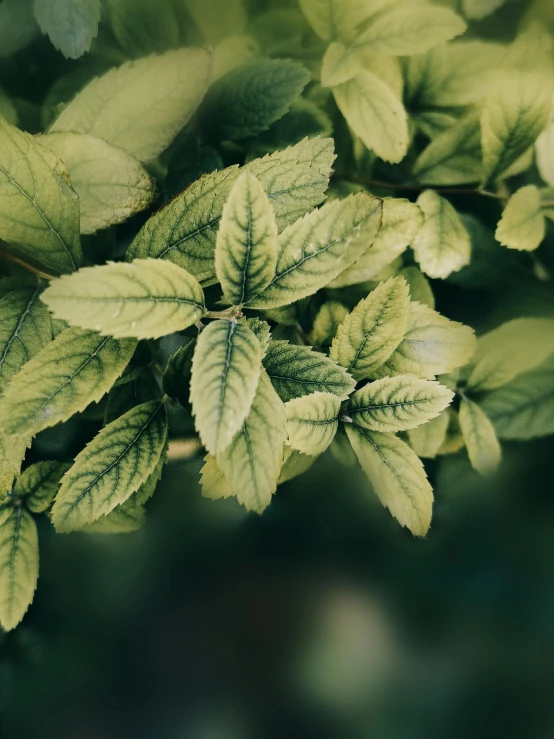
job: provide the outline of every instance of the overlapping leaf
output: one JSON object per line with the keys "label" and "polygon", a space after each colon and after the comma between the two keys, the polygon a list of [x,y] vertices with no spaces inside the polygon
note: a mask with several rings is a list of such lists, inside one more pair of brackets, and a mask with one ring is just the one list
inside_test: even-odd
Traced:
{"label": "overlapping leaf", "polygon": [[338,429],[338,419],[341,405],[340,400],[336,395],[329,393],[315,392],[315,393],[291,400],[286,405],[286,425],[288,436],[287,444],[294,449],[310,456],[315,456],[324,452],[330,445]]}
{"label": "overlapping leaf", "polygon": [[32,515],[22,507],[15,506],[0,512],[0,623],[6,631],[13,629],[22,619],[32,601],[38,578],[39,558],[37,529]]}
{"label": "overlapping leaf", "polygon": [[536,250],[544,238],[546,233],[545,218],[541,211],[541,195],[539,189],[532,184],[519,189],[509,200],[498,224],[495,235],[498,241],[509,248],[528,251]]}
{"label": "overlapping leaf", "polygon": [[35,16],[43,33],[49,36],[55,48],[62,52],[66,58],[77,59],[89,50],[93,39],[97,35],[101,12],[101,0],[34,0]]}
{"label": "overlapping leaf", "polygon": [[30,511],[36,514],[41,513],[49,509],[59,489],[62,477],[71,465],[65,462],[51,461],[43,461],[30,465],[16,481],[13,490],[13,496],[23,498],[26,506]]}
{"label": "overlapping leaf", "polygon": [[463,398],[460,405],[459,418],[461,428],[472,466],[482,475],[488,475],[494,473],[500,463],[502,451],[492,423],[485,413],[478,404],[471,400]]}

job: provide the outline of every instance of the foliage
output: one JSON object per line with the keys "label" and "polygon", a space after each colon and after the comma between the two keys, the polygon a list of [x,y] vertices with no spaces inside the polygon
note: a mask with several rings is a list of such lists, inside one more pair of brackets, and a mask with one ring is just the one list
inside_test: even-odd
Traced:
{"label": "foliage", "polygon": [[[433,4],[432,0],[291,0],[289,14],[274,0],[223,3],[165,0],[155,14],[147,0],[39,0],[19,4],[4,0],[0,5],[3,58],[17,53],[32,61],[45,33],[61,56],[52,80],[27,101],[24,74],[0,91],[0,624],[10,630],[21,620],[32,599],[38,575],[37,516],[46,515],[58,532],[126,533],[143,526],[146,508],[184,426],[207,452],[201,475],[203,494],[213,500],[233,497],[248,510],[262,514],[283,482],[303,473],[327,450],[346,468],[359,463],[378,499],[415,536],[426,536],[432,521],[434,461],[465,451],[478,474],[493,474],[502,461],[501,440],[524,440],[554,433],[554,336],[548,223],[554,216],[553,122],[554,60],[550,35],[516,14],[504,37],[491,41],[477,20],[505,12],[502,1]],[[40,437],[69,423],[88,428],[71,455],[42,459]],[[528,300],[517,292],[524,280]]]}

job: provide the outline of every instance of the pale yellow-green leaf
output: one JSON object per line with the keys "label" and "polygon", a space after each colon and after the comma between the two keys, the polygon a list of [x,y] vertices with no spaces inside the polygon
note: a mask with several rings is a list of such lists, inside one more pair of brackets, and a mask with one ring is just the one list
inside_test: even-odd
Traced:
{"label": "pale yellow-green leaf", "polygon": [[0,395],[10,380],[21,368],[25,363],[39,352],[52,338],[52,328],[49,314],[46,308],[39,299],[41,290],[40,286],[30,286],[13,290],[0,299]]}
{"label": "pale yellow-green leaf", "polygon": [[111,388],[130,360],[136,348],[136,341],[132,339],[119,340],[111,337],[104,337],[95,332],[69,328],[48,344],[14,376],[0,400],[0,415],[3,425],[3,430],[11,442],[19,445],[22,441],[12,437],[28,437],[68,419],[76,413],[82,411],[90,404],[98,401]]}
{"label": "pale yellow-green leaf", "polygon": [[222,4],[221,0],[183,0],[192,17],[204,36],[211,44],[227,36],[242,33],[245,29],[248,19],[244,0],[226,0]]}
{"label": "pale yellow-green leaf", "polygon": [[213,65],[211,79],[213,83],[231,71],[244,64],[246,64],[256,57],[260,55],[261,49],[256,39],[251,36],[245,35],[237,35],[224,38],[215,48],[213,54]]}
{"label": "pale yellow-green leaf", "polygon": [[339,39],[347,42],[352,40],[355,30],[359,25],[378,12],[387,4],[390,0],[300,0],[300,6],[306,18],[317,35],[325,41]]}
{"label": "pale yellow-green leaf", "polygon": [[410,375],[402,375],[397,377],[380,379],[366,385],[355,393],[349,400],[346,411],[356,425],[372,431],[387,432],[397,432],[415,428],[438,416],[451,402],[455,396],[449,389],[435,381],[422,380]]}
{"label": "pale yellow-green leaf", "polygon": [[546,229],[545,218],[541,211],[541,195],[539,189],[532,184],[521,188],[512,195],[505,208],[496,230],[495,237],[502,245],[512,249],[531,251],[536,250],[545,237]]}
{"label": "pale yellow-green leaf", "polygon": [[328,47],[322,61],[321,76],[321,85],[324,87],[335,87],[345,83],[355,77],[363,67],[363,62],[360,56],[351,53],[348,48],[339,42],[333,42]]}
{"label": "pale yellow-green leaf", "polygon": [[261,372],[262,351],[259,341],[247,325],[224,320],[212,323],[203,330],[198,339],[193,361],[190,395],[198,431],[207,450],[216,455],[227,449],[242,427],[252,407]]}
{"label": "pale yellow-green leaf", "polygon": [[474,353],[476,346],[475,334],[471,328],[448,319],[427,306],[411,302],[407,329],[404,337],[392,355],[374,374],[378,377],[384,377],[388,375],[411,374],[424,379],[433,379],[437,375],[447,373],[467,363]]}
{"label": "pale yellow-green leaf", "polygon": [[274,389],[265,371],[262,371],[252,407],[242,427],[226,450],[218,454],[216,460],[238,502],[248,510],[261,514],[271,501],[272,495],[275,493],[283,459],[283,450],[287,432],[285,426],[285,408]]}
{"label": "pale yellow-green leaf", "polygon": [[543,180],[550,186],[554,186],[554,107],[552,107],[550,116],[546,126],[535,142],[535,151],[536,165]]}
{"label": "pale yellow-green leaf", "polygon": [[284,454],[284,459],[278,483],[280,485],[305,473],[316,461],[317,457],[306,455],[285,445]]}
{"label": "pale yellow-green leaf", "polygon": [[433,492],[428,480],[422,463],[409,446],[392,434],[373,432],[360,428],[353,424],[346,424],[346,432],[363,469],[373,486],[381,502],[401,524],[409,529],[414,536],[425,536],[430,526],[432,514]]}
{"label": "pale yellow-green leaf", "polygon": [[335,394],[341,400],[345,400],[355,387],[355,381],[343,368],[323,353],[312,351],[312,347],[289,344],[287,341],[271,341],[263,361],[264,366],[279,396],[283,402],[287,402],[294,398],[310,394],[316,391]]}
{"label": "pale yellow-green leaf", "polygon": [[185,48],[128,62],[119,68],[113,69],[89,83],[65,109],[51,127],[52,132],[69,132],[90,134],[124,150],[141,161],[150,161],[163,151],[189,120],[207,90],[211,66],[211,53],[204,49],[189,49]]}
{"label": "pale yellow-green leaf", "polygon": [[431,286],[428,280],[418,267],[411,265],[402,269],[400,273],[404,278],[409,286],[410,296],[412,301],[426,305],[431,308],[435,309],[435,301]]}
{"label": "pale yellow-green leaf", "polygon": [[414,3],[413,0],[401,3],[392,3],[390,9],[386,8],[355,41],[352,47],[353,51],[366,47],[373,53],[394,56],[407,56],[423,53],[436,46],[463,33],[467,26],[460,17],[449,9],[432,5]]}
{"label": "pale yellow-green leaf", "polygon": [[327,285],[345,269],[351,265],[372,245],[382,222],[382,201],[365,193],[359,193],[342,200],[335,200],[314,211],[283,231],[279,236],[276,272],[269,286],[249,303],[247,307],[263,309],[279,307],[311,295]]}
{"label": "pale yellow-green leaf", "polygon": [[202,288],[194,277],[173,263],[152,259],[139,259],[129,263],[111,263],[106,265],[85,268],[70,276],[64,276],[52,282],[41,297],[56,317],[65,320],[71,325],[118,337],[155,338],[185,329],[200,319],[206,313]]}
{"label": "pale yellow-green leaf", "polygon": [[409,141],[407,118],[406,111],[401,101],[386,83],[369,71],[361,70],[350,80],[332,89],[338,106],[350,127],[369,149],[374,151],[376,155],[387,162],[398,163],[403,159],[407,152]]}
{"label": "pale yellow-green leaf", "polygon": [[422,270],[431,277],[444,279],[469,263],[471,255],[471,243],[469,235],[455,209],[447,199],[442,197],[432,190],[427,190],[418,197],[417,203],[423,211],[425,218],[424,223],[413,242],[412,247]]}
{"label": "pale yellow-green leaf", "polygon": [[443,443],[436,454],[441,456],[454,454],[465,448],[465,441],[460,426],[459,417],[459,413],[450,408],[448,410],[448,423],[446,435]]}
{"label": "pale yellow-green leaf", "polygon": [[347,370],[355,379],[359,380],[369,377],[391,356],[402,340],[407,329],[410,303],[408,286],[402,277],[395,277],[381,284],[354,308],[352,312],[341,323],[331,348],[330,356]]}
{"label": "pale yellow-green leaf", "polygon": [[79,203],[77,195],[71,187],[65,166],[52,152],[38,144],[35,138],[19,130],[0,118],[0,238],[14,245],[15,250],[60,273],[71,272],[81,264],[82,258],[79,231]]}
{"label": "pale yellow-green leaf", "polygon": [[490,420],[478,404],[473,401],[463,398],[460,405],[459,418],[461,428],[472,466],[482,475],[489,475],[494,473],[500,464],[502,453],[494,428]]}
{"label": "pale yellow-green leaf", "polygon": [[322,305],[315,318],[308,338],[312,346],[322,346],[328,343],[335,335],[339,325],[348,313],[348,310],[341,302],[331,300],[326,302]]}
{"label": "pale yellow-green leaf", "polygon": [[149,477],[157,467],[167,439],[167,419],[164,405],[158,401],[151,401],[135,407],[102,429],[99,433],[77,456],[74,464],[64,476],[52,510],[52,521],[57,531],[63,533],[79,529],[109,513],[118,505],[124,503]]}
{"label": "pale yellow-green leaf", "polygon": [[274,277],[277,261],[277,225],[271,204],[260,183],[254,175],[245,170],[236,180],[222,213],[217,238],[215,256],[215,269],[226,299],[233,305],[241,306],[266,288]]}
{"label": "pale yellow-green leaf", "polygon": [[491,90],[483,102],[481,120],[483,163],[483,183],[486,184],[502,178],[506,171],[535,141],[548,122],[551,109],[553,80],[547,73],[510,70],[499,73]]}
{"label": "pale yellow-green leaf", "polygon": [[462,0],[462,10],[466,18],[480,20],[493,13],[504,4],[507,0]]}
{"label": "pale yellow-green leaf", "polygon": [[473,390],[492,390],[509,382],[518,375],[536,368],[554,352],[554,321],[542,318],[520,318],[508,322],[479,338],[477,350],[468,379],[468,386]]}
{"label": "pale yellow-green leaf", "polygon": [[208,453],[204,458],[204,465],[201,470],[201,476],[200,481],[202,488],[202,496],[208,499],[215,500],[233,497],[233,492],[224,474],[219,467],[215,457]]}
{"label": "pale yellow-green leaf", "polygon": [[309,456],[315,456],[324,452],[330,445],[338,429],[338,420],[341,404],[339,399],[335,394],[316,392],[309,395],[291,400],[286,405],[286,425],[288,436],[287,445]]}
{"label": "pale yellow-green leaf", "polygon": [[69,172],[72,185],[79,197],[80,213],[80,229],[82,234],[89,234],[124,221],[136,213],[148,207],[156,195],[156,187],[153,179],[139,162],[122,149],[113,146],[102,140],[86,134],[62,133],[42,135],[38,141],[52,151],[63,161]]}
{"label": "pale yellow-green leaf", "polygon": [[0,428],[0,497],[10,492],[13,486],[14,480],[19,473],[28,448],[31,444],[32,438],[30,435],[18,437],[4,433]]}
{"label": "pale yellow-green leaf", "polygon": [[342,287],[374,279],[387,266],[400,256],[413,241],[423,224],[423,214],[418,205],[402,198],[384,198],[383,203],[383,218],[381,226],[372,247],[365,252],[353,265],[338,276],[330,286],[334,288]]}
{"label": "pale yellow-green leaf", "polygon": [[71,465],[65,462],[51,461],[42,461],[28,466],[16,481],[13,490],[13,496],[17,498],[24,498],[24,504],[31,512],[38,514],[47,510],[51,505],[59,489],[61,478]]}
{"label": "pale yellow-green leaf", "polygon": [[2,517],[0,525],[0,624],[7,631],[11,630],[21,621],[33,599],[38,579],[39,559],[37,528],[32,515],[22,507],[14,506],[7,516]]}
{"label": "pale yellow-green leaf", "polygon": [[439,416],[416,428],[408,431],[409,442],[412,448],[417,455],[422,458],[435,458],[445,441],[449,422],[449,412],[446,408]]}
{"label": "pale yellow-green leaf", "polygon": [[[127,259],[153,257],[172,261],[184,268],[200,280],[208,280],[215,277],[214,254],[218,224],[227,198],[239,174],[238,167],[231,167],[202,177],[150,218],[132,243],[127,253]],[[271,201],[280,229],[292,223],[324,200],[334,158],[333,140],[317,138],[305,139],[296,145],[248,163],[244,168],[258,178]]]}

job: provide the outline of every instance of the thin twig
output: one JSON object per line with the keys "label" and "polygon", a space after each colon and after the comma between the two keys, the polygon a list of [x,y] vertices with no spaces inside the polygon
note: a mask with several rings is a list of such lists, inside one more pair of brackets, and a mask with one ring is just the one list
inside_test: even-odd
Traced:
{"label": "thin twig", "polygon": [[26,262],[22,259],[1,248],[0,249],[0,258],[4,259],[20,266],[29,272],[42,279],[49,280],[54,279],[55,276],[40,269]]}
{"label": "thin twig", "polygon": [[169,462],[179,462],[191,459],[199,452],[202,447],[201,441],[197,438],[192,438],[188,439],[178,439],[170,441],[168,448],[167,458]]}
{"label": "thin twig", "polygon": [[387,189],[403,190],[413,192],[423,192],[424,190],[431,189],[440,194],[451,195],[474,195],[487,197],[502,201],[507,201],[507,197],[489,191],[476,188],[431,188],[405,184],[396,184],[372,179],[368,179],[355,176],[345,175],[338,178],[340,180],[357,184],[361,184],[366,186]]}
{"label": "thin twig", "polygon": [[241,310],[233,306],[230,308],[223,311],[207,311],[205,314],[205,318],[212,319],[225,319],[232,320],[236,319],[241,318],[243,314]]}

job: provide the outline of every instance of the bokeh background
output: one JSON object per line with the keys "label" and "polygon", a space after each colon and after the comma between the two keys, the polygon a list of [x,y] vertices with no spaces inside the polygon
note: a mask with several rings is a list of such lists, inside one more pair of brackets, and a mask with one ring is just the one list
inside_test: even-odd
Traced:
{"label": "bokeh background", "polygon": [[[491,481],[477,477],[463,452],[427,465],[436,493],[433,526],[426,540],[413,540],[375,500],[361,474],[344,470],[327,454],[305,475],[282,486],[264,517],[247,514],[233,501],[210,502],[201,498],[198,482],[201,457],[169,466],[150,505],[147,526],[137,533],[122,536],[56,535],[46,520],[40,521],[40,586],[29,614],[15,632],[0,636],[0,738],[5,739],[299,739],[554,739],[554,444],[549,440],[505,445],[502,469]],[[537,265],[526,255],[507,253],[491,238],[498,215],[486,199],[466,197],[455,201],[473,238],[474,262],[446,283],[433,283],[438,311],[483,331],[518,315],[554,315],[553,287],[547,273],[554,273],[554,232],[552,225],[541,251],[541,281],[537,281]],[[45,96],[56,102],[55,81],[81,67],[62,58],[45,39],[37,38],[28,49],[0,62],[0,83],[16,101],[21,126],[33,132],[42,130]],[[524,13],[554,27],[553,2],[511,2],[477,29],[486,38],[511,39]],[[82,418],[40,436],[33,458],[70,458],[94,432],[94,422]],[[88,75],[110,62],[106,51],[87,63]],[[134,221],[117,231],[122,244],[138,227]],[[174,418],[176,431],[187,430],[185,421]],[[258,14],[265,3],[252,2]]]}

